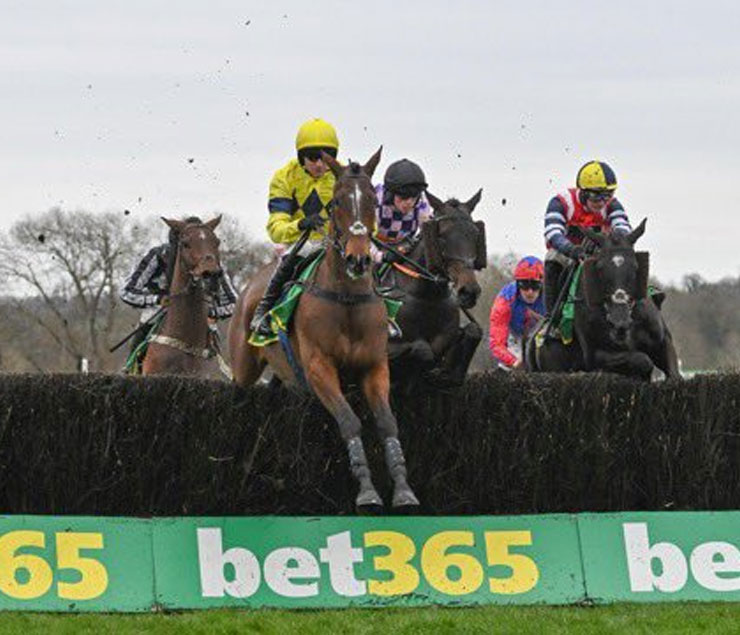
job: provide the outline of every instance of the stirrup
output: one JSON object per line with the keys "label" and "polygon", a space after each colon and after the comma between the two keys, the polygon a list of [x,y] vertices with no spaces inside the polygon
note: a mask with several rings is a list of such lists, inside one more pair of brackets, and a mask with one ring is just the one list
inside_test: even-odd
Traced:
{"label": "stirrup", "polygon": [[402,339],[402,332],[400,328],[393,321],[389,320],[388,323],[388,335],[390,339]]}
{"label": "stirrup", "polygon": [[268,311],[262,317],[257,320],[253,319],[250,325],[250,329],[255,333],[265,338],[269,337],[273,335],[273,331],[271,327],[271,317]]}

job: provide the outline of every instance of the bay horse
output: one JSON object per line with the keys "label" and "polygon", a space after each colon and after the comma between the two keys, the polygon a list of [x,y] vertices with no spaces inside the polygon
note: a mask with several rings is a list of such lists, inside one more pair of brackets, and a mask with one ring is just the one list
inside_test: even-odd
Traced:
{"label": "bay horse", "polygon": [[677,357],[671,333],[661,313],[659,303],[648,293],[649,253],[634,251],[634,244],[644,234],[646,223],[644,219],[641,224],[629,234],[602,234],[589,229],[582,229],[585,236],[597,246],[594,255],[586,260],[576,286],[575,308],[573,328],[575,340],[567,346],[558,338],[546,338],[538,345],[538,328],[527,338],[525,360],[527,368],[534,371],[588,371],[605,370],[649,381],[656,365],[668,378],[680,379]]}
{"label": "bay horse", "polygon": [[342,438],[346,445],[352,474],[359,484],[359,492],[355,502],[358,512],[379,512],[384,503],[373,485],[361,437],[361,422],[343,395],[340,380],[351,381],[361,387],[375,418],[377,430],[384,447],[386,464],[394,482],[393,507],[400,511],[409,511],[420,504],[408,483],[404,454],[398,436],[397,422],[389,404],[389,375],[387,355],[387,313],[384,302],[372,289],[370,240],[375,228],[377,200],[370,179],[380,159],[381,147],[363,167],[355,162],[345,168],[327,154],[321,155],[336,177],[333,201],[331,205],[326,252],[311,282],[307,284],[296,308],[289,340],[297,365],[292,365],[279,343],[256,348],[248,343],[250,321],[268,280],[272,264],[261,270],[240,294],[228,337],[234,381],[243,388],[253,384],[268,363],[280,381],[289,385],[302,385],[300,375],[337,422]]}
{"label": "bay horse", "polygon": [[194,375],[211,373],[215,363],[210,359],[208,315],[209,297],[217,292],[222,272],[219,253],[219,241],[214,232],[222,217],[218,216],[205,223],[188,223],[184,221],[162,218],[178,235],[172,277],[167,298],[167,308],[162,326],[149,342],[142,366],[142,375],[165,374],[187,374]]}
{"label": "bay horse", "polygon": [[475,351],[483,336],[483,331],[478,323],[472,320],[464,327],[460,326],[461,311],[474,307],[481,292],[475,271],[483,269],[487,263],[484,221],[474,221],[471,215],[483,196],[480,190],[465,203],[452,198],[444,202],[427,191],[426,195],[434,211],[434,217],[421,225],[421,238],[407,255],[408,259],[421,266],[416,268],[412,263],[395,265],[395,289],[400,292],[398,299],[404,301],[396,319],[402,331],[401,339],[391,339],[389,350],[393,381],[402,384],[424,372],[423,379],[438,387],[458,386],[462,384]]}

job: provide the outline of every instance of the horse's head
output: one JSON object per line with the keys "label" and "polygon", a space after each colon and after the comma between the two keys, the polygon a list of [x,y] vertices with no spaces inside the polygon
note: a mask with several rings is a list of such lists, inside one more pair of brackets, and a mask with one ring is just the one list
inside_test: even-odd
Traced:
{"label": "horse's head", "polygon": [[222,273],[219,254],[219,240],[215,235],[214,230],[221,220],[221,215],[205,223],[190,223],[185,221],[162,218],[162,220],[174,230],[177,235],[177,257],[181,271],[188,276],[190,283],[200,285],[206,284],[210,291],[215,291],[215,287],[218,283],[218,278]]}
{"label": "horse's head", "polygon": [[381,156],[382,147],[363,165],[352,162],[345,168],[329,155],[323,152],[324,159],[336,177],[333,200],[331,207],[331,223],[330,234],[334,247],[345,261],[347,275],[354,280],[369,273],[371,261],[370,251],[371,239],[375,229],[376,207],[377,201],[371,178]]}
{"label": "horse's head", "polygon": [[601,234],[588,229],[582,229],[583,233],[598,246],[593,258],[586,260],[583,285],[587,303],[592,307],[603,307],[609,327],[609,338],[617,344],[623,344],[627,341],[632,323],[632,311],[637,300],[644,298],[647,291],[647,254],[641,254],[634,251],[634,243],[645,233],[646,219],[630,234]]}
{"label": "horse's head", "polygon": [[474,221],[471,215],[481,198],[483,190],[479,190],[467,203],[453,199],[443,202],[428,191],[427,197],[434,211],[434,218],[421,225],[427,264],[431,270],[442,274],[452,281],[462,307],[470,308],[475,305],[481,292],[475,272],[486,266],[486,258],[485,227],[483,221]]}

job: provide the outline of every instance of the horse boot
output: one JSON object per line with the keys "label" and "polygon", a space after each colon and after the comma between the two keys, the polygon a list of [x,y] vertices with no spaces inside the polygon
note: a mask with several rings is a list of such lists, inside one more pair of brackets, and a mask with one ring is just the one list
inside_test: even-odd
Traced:
{"label": "horse boot", "polygon": [[383,508],[383,501],[372,483],[370,470],[368,466],[363,444],[360,436],[351,438],[347,443],[347,446],[352,474],[359,483],[360,490],[356,498],[356,508],[358,513],[369,514],[380,513]]}
{"label": "horse boot", "polygon": [[292,275],[295,261],[295,258],[285,257],[280,260],[269,281],[262,298],[256,308],[250,324],[250,329],[254,331],[259,335],[263,337],[269,337],[273,334],[271,328],[270,322],[267,318],[268,314],[280,297],[282,292],[283,287],[290,279]]}
{"label": "horse boot", "polygon": [[398,437],[388,437],[383,441],[384,447],[386,464],[394,482],[394,492],[392,502],[393,509],[406,513],[419,506],[419,502],[407,481],[407,473],[404,454]]}

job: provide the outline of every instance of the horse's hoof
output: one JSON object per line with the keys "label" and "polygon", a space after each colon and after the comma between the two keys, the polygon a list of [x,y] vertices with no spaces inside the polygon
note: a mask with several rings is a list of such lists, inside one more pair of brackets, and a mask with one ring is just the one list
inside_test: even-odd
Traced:
{"label": "horse's hoof", "polygon": [[376,515],[382,513],[384,509],[384,505],[382,500],[378,493],[373,489],[369,489],[360,492],[356,499],[356,509],[358,514],[365,515]]}
{"label": "horse's hoof", "polygon": [[394,494],[392,504],[394,511],[399,514],[410,514],[415,512],[419,508],[420,504],[416,496],[410,488],[403,488],[395,491]]}

